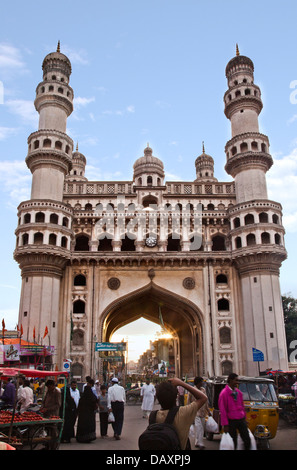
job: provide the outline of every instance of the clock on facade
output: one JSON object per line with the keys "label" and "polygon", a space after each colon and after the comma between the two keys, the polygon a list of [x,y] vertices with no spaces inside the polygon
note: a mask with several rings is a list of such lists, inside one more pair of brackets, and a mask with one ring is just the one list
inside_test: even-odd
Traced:
{"label": "clock on facade", "polygon": [[154,237],[151,236],[147,238],[146,241],[146,245],[149,247],[154,247],[157,243],[157,239],[158,238]]}

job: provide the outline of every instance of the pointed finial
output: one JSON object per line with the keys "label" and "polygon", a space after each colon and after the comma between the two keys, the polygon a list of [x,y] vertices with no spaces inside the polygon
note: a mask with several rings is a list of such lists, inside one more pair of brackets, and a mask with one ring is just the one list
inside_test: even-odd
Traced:
{"label": "pointed finial", "polygon": [[239,56],[240,55],[239,51],[238,44],[236,44],[236,56]]}
{"label": "pointed finial", "polygon": [[58,42],[57,48],[57,52],[60,52],[60,39]]}
{"label": "pointed finial", "polygon": [[147,142],[147,148],[149,148],[149,142]]}
{"label": "pointed finial", "polygon": [[204,155],[205,151],[204,140],[202,143],[202,152]]}
{"label": "pointed finial", "polygon": [[78,143],[77,141],[76,150],[78,153]]}

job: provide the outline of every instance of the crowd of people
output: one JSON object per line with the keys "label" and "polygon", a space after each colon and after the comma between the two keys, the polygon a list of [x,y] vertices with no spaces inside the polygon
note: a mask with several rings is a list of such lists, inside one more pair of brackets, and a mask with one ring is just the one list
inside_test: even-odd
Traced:
{"label": "crowd of people", "polygon": [[[99,413],[100,435],[102,439],[108,438],[108,425],[112,426],[114,440],[120,440],[124,421],[124,407],[126,400],[126,391],[120,384],[118,378],[113,377],[108,385],[99,383],[88,376],[82,387],[74,380],[65,389],[57,387],[56,381],[50,379],[40,382],[37,387],[24,377],[20,378],[17,390],[12,380],[8,379],[0,394],[0,406],[15,406],[21,414],[35,404],[38,394],[43,393],[42,401],[39,411],[45,417],[60,416],[64,418],[62,442],[69,443],[73,438],[82,443],[91,442],[96,439],[96,417]],[[202,377],[195,377],[193,386],[177,378],[171,378],[154,386],[148,377],[140,389],[142,417],[148,419],[152,413],[156,399],[161,407],[154,416],[157,423],[163,423],[173,407],[178,407],[173,423],[178,435],[182,451],[189,448],[189,430],[192,425],[195,431],[195,447],[202,450],[204,446],[205,426],[207,417],[211,415]],[[250,448],[251,442],[247,424],[242,392],[238,388],[238,374],[232,373],[228,378],[226,386],[221,392],[219,398],[219,407],[223,432],[230,434],[234,442],[234,449],[237,444],[237,436],[241,435],[246,451]],[[296,382],[289,385],[294,394],[296,386]],[[185,401],[185,393],[189,399]]]}

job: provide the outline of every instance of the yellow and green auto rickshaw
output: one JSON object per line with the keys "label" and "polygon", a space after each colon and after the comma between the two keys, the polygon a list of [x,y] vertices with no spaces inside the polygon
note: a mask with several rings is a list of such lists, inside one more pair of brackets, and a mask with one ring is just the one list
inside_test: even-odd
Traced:
{"label": "yellow and green auto rickshaw", "polygon": [[[243,394],[243,398],[246,412],[246,417],[249,429],[254,435],[258,449],[269,449],[270,446],[269,441],[275,437],[277,430],[279,418],[279,406],[273,380],[262,377],[245,377],[239,376],[239,388]],[[227,377],[223,376],[218,376],[207,379],[204,384],[208,398],[209,407],[215,420],[219,426],[219,431],[221,431],[220,417],[220,413],[218,405],[218,399],[220,393],[227,383]],[[214,434],[207,433],[207,439],[212,440]]]}

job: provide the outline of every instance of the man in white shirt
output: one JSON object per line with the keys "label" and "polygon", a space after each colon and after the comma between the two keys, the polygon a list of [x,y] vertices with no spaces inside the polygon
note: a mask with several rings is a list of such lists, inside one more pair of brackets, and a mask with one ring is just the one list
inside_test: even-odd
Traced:
{"label": "man in white shirt", "polygon": [[116,440],[119,440],[121,435],[124,418],[124,405],[126,401],[125,389],[118,384],[118,379],[113,377],[112,382],[112,386],[108,390],[108,403],[107,401],[108,411],[111,412],[112,410],[115,420],[112,425],[114,432],[114,436]]}
{"label": "man in white shirt", "polygon": [[23,385],[20,391],[20,394],[18,394],[18,403],[20,406],[20,413],[22,413],[26,411],[33,403],[34,396],[33,395],[33,391],[31,387],[30,388],[30,384],[29,380],[23,380]]}
{"label": "man in white shirt", "polygon": [[71,383],[70,387],[70,391],[71,397],[74,399],[76,406],[77,409],[78,407],[80,397],[80,393],[77,387],[77,382],[73,380]]}

